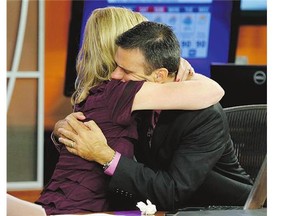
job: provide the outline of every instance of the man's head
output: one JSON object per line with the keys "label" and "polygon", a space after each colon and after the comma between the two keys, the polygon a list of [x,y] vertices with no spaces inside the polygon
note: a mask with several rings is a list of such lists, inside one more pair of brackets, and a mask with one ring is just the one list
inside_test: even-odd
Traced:
{"label": "man's head", "polygon": [[116,70],[112,73],[112,78],[115,78],[115,73],[125,72],[127,76],[134,80],[144,80],[159,82],[166,82],[162,78],[171,77],[175,76],[178,70],[180,62],[180,46],[176,36],[171,28],[166,25],[158,23],[145,21],[139,24],[117,37],[116,42],[118,48],[116,52],[115,59],[118,66]]}

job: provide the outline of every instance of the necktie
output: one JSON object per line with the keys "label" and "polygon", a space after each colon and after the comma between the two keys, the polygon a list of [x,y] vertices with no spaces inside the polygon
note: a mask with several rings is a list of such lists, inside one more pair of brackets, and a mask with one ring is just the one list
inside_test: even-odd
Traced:
{"label": "necktie", "polygon": [[154,110],[153,112],[152,110],[151,125],[148,129],[147,136],[149,139],[149,147],[151,148],[152,137],[153,135],[154,128],[155,128],[160,114],[160,110]]}

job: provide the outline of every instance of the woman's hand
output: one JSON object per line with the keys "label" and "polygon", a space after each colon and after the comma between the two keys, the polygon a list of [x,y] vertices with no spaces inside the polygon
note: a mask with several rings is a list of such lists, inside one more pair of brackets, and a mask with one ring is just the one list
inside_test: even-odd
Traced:
{"label": "woman's hand", "polygon": [[176,82],[188,80],[190,80],[194,73],[195,73],[194,69],[187,60],[186,60],[182,58],[181,57],[179,69],[176,77]]}

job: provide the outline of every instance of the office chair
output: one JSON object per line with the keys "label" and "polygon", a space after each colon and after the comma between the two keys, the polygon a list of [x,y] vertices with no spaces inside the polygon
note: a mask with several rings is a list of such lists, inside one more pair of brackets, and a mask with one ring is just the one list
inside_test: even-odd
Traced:
{"label": "office chair", "polygon": [[229,124],[230,130],[230,134],[233,141],[234,145],[240,164],[246,171],[254,181],[259,171],[267,152],[267,104],[256,104],[254,105],[247,105],[230,107],[224,108],[224,112],[226,113]]}

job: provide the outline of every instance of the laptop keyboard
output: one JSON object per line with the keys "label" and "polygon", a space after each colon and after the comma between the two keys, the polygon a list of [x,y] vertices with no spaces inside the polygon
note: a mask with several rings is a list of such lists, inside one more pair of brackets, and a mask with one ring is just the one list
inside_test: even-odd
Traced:
{"label": "laptop keyboard", "polygon": [[205,207],[204,210],[232,210],[243,209],[243,206],[207,206],[209,207]]}

